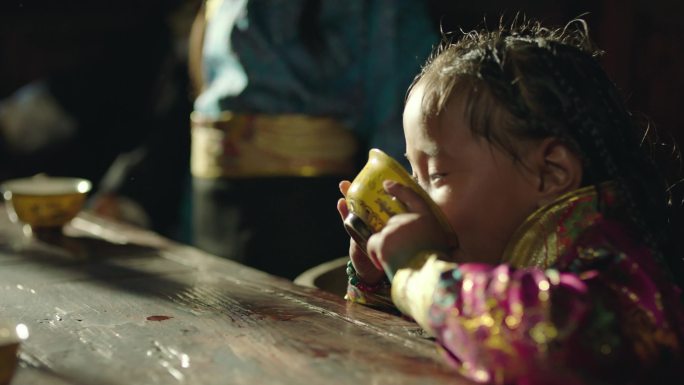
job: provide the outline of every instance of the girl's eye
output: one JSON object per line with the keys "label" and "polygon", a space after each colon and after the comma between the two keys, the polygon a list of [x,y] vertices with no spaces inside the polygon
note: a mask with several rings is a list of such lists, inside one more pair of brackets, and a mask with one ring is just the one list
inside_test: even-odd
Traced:
{"label": "girl's eye", "polygon": [[429,175],[429,178],[432,183],[437,182],[441,180],[445,177],[446,174],[444,173],[433,173]]}

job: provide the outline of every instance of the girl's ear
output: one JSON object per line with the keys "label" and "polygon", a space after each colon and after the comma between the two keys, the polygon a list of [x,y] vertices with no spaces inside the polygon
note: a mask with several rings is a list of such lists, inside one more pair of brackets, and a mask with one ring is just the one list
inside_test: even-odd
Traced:
{"label": "girl's ear", "polygon": [[538,176],[537,185],[538,199],[538,205],[542,206],[549,203],[559,196],[580,187],[583,174],[583,165],[580,157],[558,138],[547,138],[542,140],[533,152],[535,170]]}

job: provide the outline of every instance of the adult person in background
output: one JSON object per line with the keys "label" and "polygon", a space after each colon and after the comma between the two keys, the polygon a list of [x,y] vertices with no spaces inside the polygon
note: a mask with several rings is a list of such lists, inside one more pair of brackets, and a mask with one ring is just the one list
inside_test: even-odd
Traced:
{"label": "adult person in background", "polygon": [[337,181],[353,175],[365,160],[368,147],[378,147],[400,158],[404,147],[401,126],[401,114],[405,90],[436,39],[436,33],[424,2],[391,0],[370,2],[363,0],[338,1],[330,0],[208,0],[198,15],[191,38],[190,63],[198,94],[192,116],[191,168],[193,179],[193,242],[206,251],[291,279],[308,267],[348,254],[348,237],[339,229],[337,214],[327,203],[338,194]]}

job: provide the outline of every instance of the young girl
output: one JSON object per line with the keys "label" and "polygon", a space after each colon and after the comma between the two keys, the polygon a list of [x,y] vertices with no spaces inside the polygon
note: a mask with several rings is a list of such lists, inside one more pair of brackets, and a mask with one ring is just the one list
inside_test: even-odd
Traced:
{"label": "young girl", "polygon": [[[499,383],[659,383],[672,377],[681,379],[684,317],[678,288],[672,283],[667,258],[675,258],[668,247],[668,199],[665,182],[640,146],[644,134],[637,129],[616,90],[599,65],[582,21],[577,21],[560,30],[549,30],[531,22],[491,32],[467,33],[459,42],[443,44],[411,86],[404,112],[405,151],[416,179],[448,217],[456,237],[447,234],[418,195],[398,183],[385,181],[385,190],[407,205],[410,213],[393,216],[383,230],[370,237],[365,254],[352,240],[348,299],[368,304],[379,299],[385,275],[391,279],[391,301],[433,335],[464,375],[477,381]],[[348,211],[343,198],[337,204],[343,218]],[[349,181],[339,185],[345,194]]]}

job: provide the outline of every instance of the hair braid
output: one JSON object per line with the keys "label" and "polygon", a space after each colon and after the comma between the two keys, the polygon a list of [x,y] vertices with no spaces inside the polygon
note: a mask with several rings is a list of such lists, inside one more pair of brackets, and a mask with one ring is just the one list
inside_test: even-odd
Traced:
{"label": "hair braid", "polygon": [[[585,169],[591,176],[587,182],[597,185],[602,181],[613,180],[618,190],[618,195],[622,201],[621,207],[627,211],[628,220],[638,229],[644,242],[658,251],[662,250],[661,242],[655,236],[657,230],[654,225],[658,221],[647,221],[649,211],[658,207],[657,198],[643,191],[639,195],[640,201],[635,195],[635,190],[645,190],[643,186],[639,186],[639,181],[629,177],[629,170],[625,170],[624,162],[617,162],[615,154],[622,155],[627,158],[633,158],[631,164],[643,162],[638,159],[637,154],[630,155],[629,149],[634,148],[626,144],[626,136],[609,130],[601,130],[595,116],[576,88],[567,79],[552,58],[567,65],[573,65],[578,55],[563,55],[571,57],[561,57],[557,50],[553,50],[551,55],[543,55],[543,60],[568,99],[569,103],[564,104],[563,115],[566,119],[570,128],[574,127],[578,134],[574,139],[580,142],[579,147],[585,149],[582,153],[589,165]],[[631,126],[630,121],[621,121],[610,96],[604,91],[605,85],[593,74],[591,80],[597,92],[600,105],[594,107],[606,112],[612,127],[622,127]],[[606,141],[608,135],[618,143],[613,144],[614,151],[611,151]],[[646,200],[645,204],[638,204]]]}

